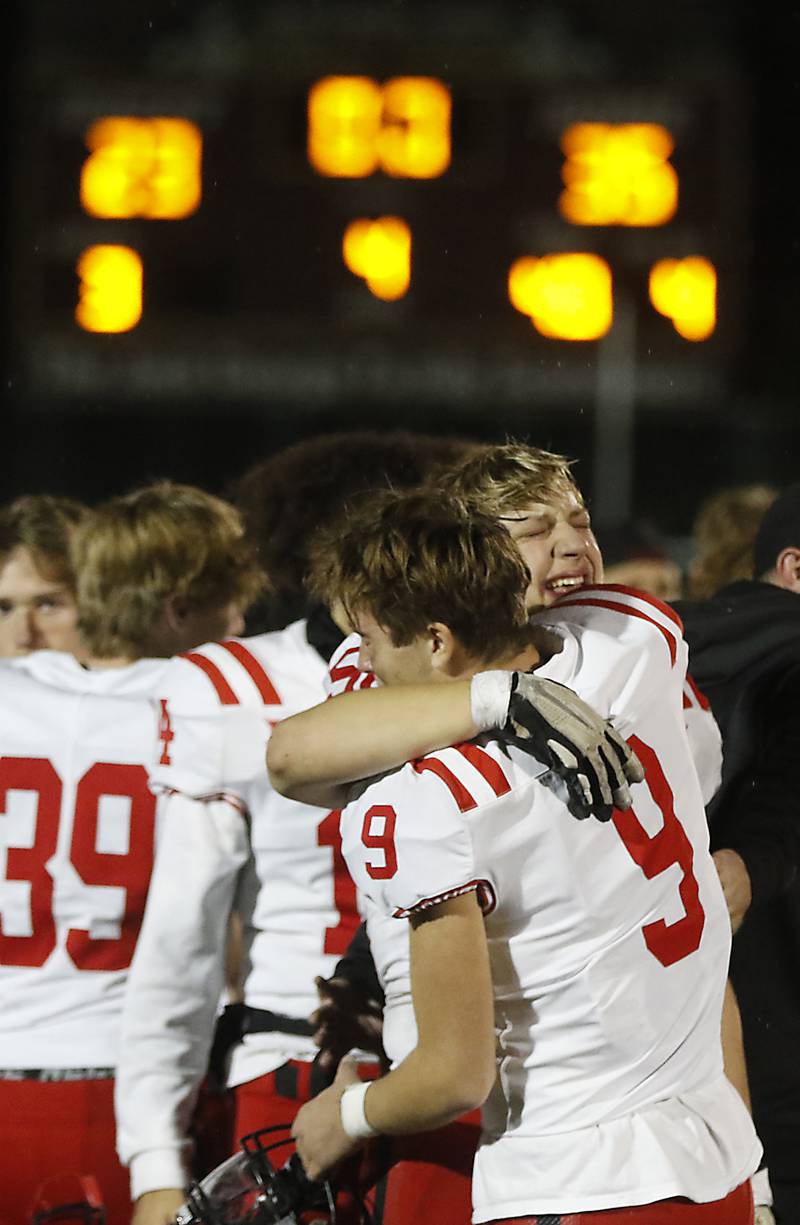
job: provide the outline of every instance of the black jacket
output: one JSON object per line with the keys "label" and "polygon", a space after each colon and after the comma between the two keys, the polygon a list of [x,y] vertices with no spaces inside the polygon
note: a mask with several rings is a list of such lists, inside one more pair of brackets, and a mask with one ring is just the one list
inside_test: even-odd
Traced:
{"label": "black jacket", "polygon": [[679,602],[675,606],[683,621],[690,652],[690,672],[708,698],[723,736],[723,771],[721,788],[709,807],[712,848],[731,847],[741,853],[751,877],[754,908],[784,892],[800,877],[800,789],[796,772],[800,761],[800,595],[762,582],[742,581],[723,589],[709,601]]}
{"label": "black jacket", "polygon": [[[775,1186],[796,1180],[797,1153],[800,1149],[800,778],[800,595],[767,584],[749,581],[732,584],[704,603],[677,603],[690,648],[690,671],[708,698],[723,734],[723,781],[709,811],[712,849],[731,848],[742,854],[751,878],[753,900],[745,920],[734,938],[730,971],[741,1009],[755,1121]],[[795,1224],[795,1215],[790,1210],[778,1219]]]}

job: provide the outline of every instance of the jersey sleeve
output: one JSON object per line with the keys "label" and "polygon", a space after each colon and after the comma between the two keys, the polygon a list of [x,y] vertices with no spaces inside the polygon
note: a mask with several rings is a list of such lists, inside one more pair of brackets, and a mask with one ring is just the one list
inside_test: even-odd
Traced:
{"label": "jersey sleeve", "polygon": [[642,714],[670,694],[676,712],[680,713],[688,654],[680,618],[669,606],[643,592],[614,585],[585,587],[563,598],[535,620],[557,632],[566,629],[564,649],[538,668],[536,673],[567,685],[604,717],[609,718],[625,737],[633,733]]}
{"label": "jersey sleeve", "polygon": [[369,896],[383,912],[403,919],[442,901],[476,890],[483,898],[488,883],[478,879],[471,835],[464,814],[468,802],[464,786],[447,757],[456,750],[445,750],[411,764],[369,785],[362,795],[345,809],[342,825],[343,851],[357,887]]}
{"label": "jersey sleeve", "polygon": [[190,1142],[186,1133],[197,1090],[206,1068],[216,1015],[223,988],[226,927],[240,871],[250,855],[246,824],[226,803],[194,801],[182,795],[161,796],[160,837],[142,928],[128,979],[121,1023],[120,1055],[116,1077],[117,1146],[121,1161],[130,1167],[133,1199],[150,1190],[187,1185]]}
{"label": "jersey sleeve", "polygon": [[363,671],[359,666],[359,655],[361,643],[360,635],[352,634],[342,642],[331,657],[329,671],[326,684],[327,694],[331,697],[361,689],[375,687],[378,683],[373,673]]}
{"label": "jersey sleeve", "polygon": [[[235,657],[222,656],[226,644],[211,644],[172,661],[166,674],[159,703],[160,752],[152,776],[153,787],[160,791],[175,791],[199,799],[228,796],[240,803],[247,785],[264,774],[266,746],[272,726],[285,713],[263,667],[259,666],[260,691]],[[249,651],[246,657],[255,669],[256,659]],[[212,659],[212,646],[218,654]],[[235,675],[234,666],[242,675]]]}

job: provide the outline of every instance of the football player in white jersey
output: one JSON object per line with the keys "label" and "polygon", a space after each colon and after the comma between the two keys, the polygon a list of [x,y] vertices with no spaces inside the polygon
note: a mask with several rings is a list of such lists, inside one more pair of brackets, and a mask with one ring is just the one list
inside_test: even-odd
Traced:
{"label": "football player in white jersey", "polygon": [[[281,727],[270,745],[270,762],[278,788],[298,797],[333,806],[344,802],[336,785],[395,766],[444,742],[446,729],[453,739],[468,739],[478,730],[471,717],[468,685],[430,688],[424,695],[397,689],[374,692],[343,707],[318,709]],[[603,578],[602,559],[593,535],[586,507],[563,458],[519,443],[481,448],[457,468],[439,477],[439,487],[470,498],[471,504],[499,519],[510,531],[534,575],[528,590],[528,608],[538,609]],[[468,1193],[468,1150],[476,1134],[467,1119],[433,1138],[404,1144],[403,1157],[392,1170],[386,1202],[386,1220],[392,1225],[411,1217],[435,1220],[438,1215],[465,1217]],[[408,995],[406,934],[371,910],[368,924],[383,987],[387,989],[386,1040],[389,1056],[397,1060],[405,1051],[403,1040],[394,1043]],[[718,786],[721,758],[719,731],[701,696],[687,679],[683,695],[684,715],[706,800]],[[332,693],[360,690],[370,680],[358,672],[358,637],[347,641],[333,658]],[[324,989],[318,1038],[338,1048],[341,1023],[332,997]],[[740,1090],[747,1091],[740,1063],[741,1041],[736,1041],[734,1001],[729,997],[731,1036],[728,1069]],[[333,985],[350,1003],[353,995],[339,982]],[[326,581],[324,547],[317,568]]]}
{"label": "football player in white jersey", "polygon": [[[325,1080],[313,1065],[316,1050],[307,1018],[315,1002],[315,976],[329,975],[360,921],[353,885],[341,858],[337,813],[285,800],[270,788],[264,765],[265,746],[273,724],[324,699],[329,656],[344,634],[319,605],[284,629],[206,645],[172,662],[162,688],[169,718],[169,753],[153,777],[164,796],[159,854],[125,1005],[122,1054],[117,1081],[118,1150],[130,1170],[137,1225],[160,1225],[173,1217],[191,1179],[188,1117],[207,1063],[222,984],[225,923],[233,907],[242,918],[245,944],[243,1029],[225,1072],[235,1092],[237,1137],[271,1123],[286,1122]],[[263,619],[273,625],[281,610],[309,608],[302,584],[310,543],[352,497],[377,489],[418,483],[436,463],[451,463],[465,448],[460,441],[407,434],[359,432],[308,439],[262,462],[242,479],[243,511],[271,584]],[[176,878],[181,880],[180,903],[176,905]]]}
{"label": "football player in white jersey", "polygon": [[[325,1079],[313,1065],[316,1050],[307,1018],[315,1003],[314,978],[330,974],[359,920],[354,888],[340,856],[337,813],[286,801],[270,788],[264,769],[264,751],[273,723],[324,700],[328,658],[343,635],[323,606],[317,606],[304,618],[281,630],[202,647],[173,662],[169,675],[170,761],[157,771],[156,782],[166,793],[160,849],[125,1006],[122,1055],[117,1080],[118,1145],[122,1159],[130,1165],[137,1225],[163,1225],[183,1200],[190,1175],[186,1121],[206,1063],[221,986],[224,924],[233,905],[243,917],[246,944],[244,1033],[232,1054],[228,1078],[236,1093],[236,1136],[272,1123],[286,1122]],[[358,493],[418,482],[435,463],[452,462],[464,444],[401,433],[358,433],[311,439],[273,457],[245,476],[246,516],[281,608],[299,610],[307,599],[302,587],[311,543]],[[180,905],[176,906],[175,875],[181,876]],[[425,748],[446,743],[436,735]]]}
{"label": "football player in white jersey", "polygon": [[[441,499],[393,498],[350,522],[331,545],[330,581],[363,634],[368,663],[388,686],[460,680],[485,667],[522,668],[575,684],[633,741],[647,775],[634,789],[634,808],[605,822],[576,823],[534,759],[490,736],[434,754],[355,788],[343,817],[343,849],[358,885],[394,923],[410,919],[411,979],[417,1035],[404,1059],[385,1079],[361,1086],[345,1061],[334,1086],[300,1111],[294,1129],[307,1172],[315,1177],[377,1132],[397,1135],[442,1126],[489,1095],[474,1176],[474,1221],[529,1221],[552,1213],[584,1220],[745,1224],[753,1218],[749,1181],[760,1150],[747,1110],[724,1074],[719,1031],[731,931],[711,856],[700,787],[689,752],[681,708],[687,654],[676,616],[646,597],[586,585],[569,594],[533,633],[526,619],[525,594],[531,577],[505,531],[490,519],[443,508]],[[477,708],[506,702],[511,677],[504,671],[484,674]]]}
{"label": "football player in white jersey", "polygon": [[77,613],[69,548],[73,529],[89,513],[86,508],[70,499],[31,494],[0,509],[0,657],[16,657],[37,649],[50,649],[80,654],[80,642],[76,627]]}
{"label": "football player in white jersey", "polygon": [[154,851],[156,803],[147,781],[150,769],[169,756],[170,728],[164,714],[162,684],[168,655],[241,626],[241,611],[259,590],[263,578],[234,508],[198,489],[164,482],[107,502],[77,526],[73,546],[79,630],[86,654],[82,664],[70,654],[43,650],[0,665],[0,1178],[4,1216],[11,1225],[23,1225],[38,1186],[52,1175],[93,1174],[101,1186],[110,1225],[125,1225],[130,1209],[126,1173],[115,1158],[112,1096],[123,991],[144,907]]}

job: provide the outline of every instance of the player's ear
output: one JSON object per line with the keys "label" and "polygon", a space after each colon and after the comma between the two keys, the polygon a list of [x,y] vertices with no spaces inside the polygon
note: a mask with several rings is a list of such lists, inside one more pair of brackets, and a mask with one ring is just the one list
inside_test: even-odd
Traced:
{"label": "player's ear", "polygon": [[184,629],[190,610],[186,600],[178,596],[167,596],[164,605],[164,620],[167,627],[172,632],[179,633]]}
{"label": "player's ear", "polygon": [[779,585],[791,591],[800,593],[800,548],[794,547],[787,547],[781,551],[777,559],[775,570],[779,581]]}
{"label": "player's ear", "polygon": [[453,661],[458,649],[458,644],[450,628],[444,623],[434,622],[427,627],[427,634],[432,666],[437,671],[448,672],[452,669]]}

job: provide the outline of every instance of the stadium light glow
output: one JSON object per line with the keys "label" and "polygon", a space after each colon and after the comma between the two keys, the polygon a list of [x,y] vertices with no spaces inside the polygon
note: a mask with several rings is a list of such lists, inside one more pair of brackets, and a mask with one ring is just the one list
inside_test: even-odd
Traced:
{"label": "stadium light glow", "polygon": [[375,220],[359,219],[352,222],[345,231],[343,242],[343,259],[349,270],[364,280],[372,293],[381,300],[392,301],[399,299],[407,292],[410,282],[411,260],[411,232],[406,222],[397,217],[387,216]]}
{"label": "stadium light glow", "polygon": [[97,245],[86,249],[79,258],[76,269],[79,279],[79,301],[75,311],[75,319],[80,327],[90,332],[117,333],[128,331],[135,327],[141,318],[143,273],[141,260],[137,252],[125,246]]}
{"label": "stadium light glow", "polygon": [[566,189],[559,198],[559,210],[566,219],[575,225],[613,225],[639,227],[665,225],[676,213],[678,201],[678,175],[668,160],[674,148],[673,138],[666,128],[658,124],[634,123],[615,125],[603,123],[577,123],[568,128],[562,136],[561,147],[567,159],[561,171]]}
{"label": "stadium light glow", "polygon": [[85,140],[90,153],[82,168],[80,186],[81,205],[88,214],[104,218],[181,219],[195,212],[201,202],[202,188],[201,174],[202,136],[196,125],[182,118],[141,118],[116,116],[97,120],[87,131]]}
{"label": "stadium light glow", "polygon": [[611,270],[606,261],[596,255],[585,253],[551,254],[542,258],[524,257],[514,262],[509,274],[508,285],[510,301],[517,310],[530,317],[534,326],[541,334],[550,338],[577,341],[598,339],[607,333],[613,321],[613,295]]}

